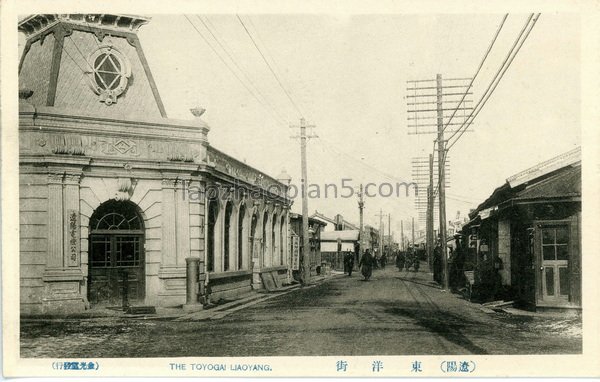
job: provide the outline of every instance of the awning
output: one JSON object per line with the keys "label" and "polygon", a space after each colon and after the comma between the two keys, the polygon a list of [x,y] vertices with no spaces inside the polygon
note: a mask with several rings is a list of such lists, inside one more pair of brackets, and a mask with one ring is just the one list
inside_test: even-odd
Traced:
{"label": "awning", "polygon": [[353,242],[358,241],[359,237],[359,230],[343,230],[339,231],[322,232],[320,238],[322,242],[326,241],[333,242],[337,242],[339,238],[339,240],[348,242],[349,241]]}
{"label": "awning", "polygon": [[478,215],[481,219],[482,220],[489,218],[497,209],[497,206],[495,206],[479,211]]}
{"label": "awning", "polygon": [[[321,242],[321,252],[337,252],[338,248],[337,242]],[[343,252],[347,251],[354,252],[354,243],[346,242],[342,242],[341,245],[341,251]]]}

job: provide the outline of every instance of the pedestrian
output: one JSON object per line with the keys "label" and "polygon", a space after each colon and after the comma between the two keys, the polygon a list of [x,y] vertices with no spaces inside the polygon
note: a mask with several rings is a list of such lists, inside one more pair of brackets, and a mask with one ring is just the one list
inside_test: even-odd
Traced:
{"label": "pedestrian", "polygon": [[349,276],[351,277],[353,269],[354,263],[354,257],[352,253],[348,252],[346,252],[344,258],[344,267]]}
{"label": "pedestrian", "polygon": [[375,261],[374,257],[371,254],[369,249],[367,249],[363,255],[359,262],[359,267],[361,267],[361,272],[363,276],[365,281],[369,280],[372,274],[373,265]]}
{"label": "pedestrian", "polygon": [[381,257],[380,262],[381,268],[384,269],[387,263],[387,256],[385,252],[384,252]]}
{"label": "pedestrian", "polygon": [[440,244],[438,243],[435,248],[434,250],[433,269],[433,275],[434,281],[438,283],[438,284],[442,284],[443,261],[442,254],[443,252]]}
{"label": "pedestrian", "polygon": [[397,254],[396,259],[396,265],[399,271],[401,271],[404,269],[405,261],[404,253],[401,251],[400,250]]}

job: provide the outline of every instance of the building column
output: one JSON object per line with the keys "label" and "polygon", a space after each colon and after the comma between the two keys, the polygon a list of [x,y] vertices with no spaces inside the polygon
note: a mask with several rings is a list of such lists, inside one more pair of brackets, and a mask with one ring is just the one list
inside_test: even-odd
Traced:
{"label": "building column", "polygon": [[81,174],[66,174],[64,180],[65,185],[63,194],[64,220],[66,229],[64,233],[63,259],[65,267],[75,267],[79,268],[81,264],[80,251],[80,205],[79,201],[80,197],[80,186]]}
{"label": "building column", "polygon": [[267,219],[265,225],[263,221],[264,229],[261,225],[261,232],[263,236],[263,264],[261,268],[268,267],[272,266],[272,245],[273,247],[272,238],[272,214],[271,203],[267,201],[267,206],[265,210]]}
{"label": "building column", "polygon": [[[263,227],[264,213],[264,207],[259,205],[261,204],[255,201],[253,209],[250,215],[250,220],[255,212],[257,218],[255,231],[251,242],[250,242],[252,254],[252,258],[250,260],[250,265],[253,273],[252,282],[253,289],[260,289],[262,286],[262,282],[260,278],[260,271],[263,265],[261,260],[262,258],[262,246],[261,244]],[[252,224],[251,219],[249,224]]]}
{"label": "building column", "polygon": [[61,268],[63,265],[63,185],[62,185],[64,173],[50,173],[48,176],[48,247],[47,268]]}
{"label": "building column", "polygon": [[250,270],[251,259],[250,258],[251,251],[250,244],[251,246],[250,239],[251,229],[253,208],[252,203],[245,200],[241,203],[244,203],[245,210],[244,221],[244,225],[242,235],[242,248],[243,252],[242,261],[242,269],[246,270]]}
{"label": "building column", "polygon": [[186,294],[186,265],[183,256],[180,264],[178,261],[177,246],[177,205],[175,200],[176,194],[175,190],[178,183],[175,175],[168,175],[164,174],[162,181],[161,220],[162,239],[161,237],[161,262],[158,274],[161,286],[158,296],[162,306],[169,306],[184,303]]}
{"label": "building column", "polygon": [[48,174],[48,253],[46,267],[42,277],[44,284],[44,294],[42,300],[42,313],[71,313],[83,311],[86,307],[86,299],[81,293],[84,280],[80,265],[80,243],[81,237],[79,209],[79,181],[82,173],[70,173],[66,175],[61,171],[53,171]]}
{"label": "building column", "polygon": [[161,266],[173,266],[177,263],[176,250],[177,252],[176,241],[176,227],[177,223],[176,219],[175,196],[175,188],[177,183],[177,179],[162,179],[162,200],[161,204],[162,210],[162,257]]}
{"label": "building column", "polygon": [[185,266],[186,262],[186,258],[190,257],[190,211],[189,198],[186,194],[187,190],[183,186],[185,184],[190,184],[191,179],[181,179],[178,183],[183,187],[176,187],[174,191],[175,203],[176,239],[176,264],[178,267]]}
{"label": "building column", "polygon": [[230,223],[229,243],[230,247],[230,251],[229,268],[231,271],[235,271],[239,269],[238,264],[239,248],[238,243],[239,223],[240,204],[235,202],[232,206],[232,213]]}
{"label": "building column", "polygon": [[282,265],[281,256],[281,214],[281,210],[280,205],[276,205],[275,211],[273,217],[275,219],[275,223],[272,227],[274,226],[275,234],[275,240],[273,244],[272,257],[274,265]]}

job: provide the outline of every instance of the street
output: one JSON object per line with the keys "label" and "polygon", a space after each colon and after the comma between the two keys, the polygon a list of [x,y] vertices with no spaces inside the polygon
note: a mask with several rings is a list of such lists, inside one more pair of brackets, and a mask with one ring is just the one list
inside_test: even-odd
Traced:
{"label": "street", "polygon": [[479,304],[468,302],[457,295],[442,291],[431,279],[431,274],[422,269],[417,273],[398,270],[390,265],[384,270],[375,270],[371,281],[365,282],[358,271],[351,276],[337,275],[316,286],[293,290],[288,293],[233,312],[220,319],[198,321],[146,320],[118,317],[59,319],[24,319],[21,323],[21,357],[168,357],[191,356],[309,356],[334,355],[542,354],[580,353],[582,349],[581,322],[580,317],[525,312],[521,314],[486,311]]}

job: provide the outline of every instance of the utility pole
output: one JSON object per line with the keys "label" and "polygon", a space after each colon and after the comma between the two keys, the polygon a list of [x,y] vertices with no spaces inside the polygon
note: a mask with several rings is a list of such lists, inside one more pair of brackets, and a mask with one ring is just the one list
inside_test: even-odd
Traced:
{"label": "utility pole", "polygon": [[412,238],[413,252],[415,249],[415,242],[414,225],[414,217],[412,217]]}
{"label": "utility pole", "polygon": [[433,254],[434,246],[434,229],[433,225],[434,221],[434,216],[433,177],[433,154],[429,154],[429,184],[427,198],[428,196],[427,211],[426,235],[427,245],[427,257],[428,265],[431,271],[432,265]]}
{"label": "utility pole", "polygon": [[301,117],[300,122],[300,126],[290,126],[293,128],[300,128],[300,135],[292,138],[300,138],[301,148],[301,167],[302,177],[301,181],[302,195],[302,214],[303,248],[302,258],[303,264],[304,276],[302,279],[303,284],[306,285],[310,283],[310,246],[309,233],[307,189],[308,188],[307,171],[307,161],[306,148],[308,139],[316,137],[315,135],[307,135],[306,129],[316,127],[313,125],[307,126],[305,119]]}
{"label": "utility pole", "polygon": [[390,250],[391,252],[391,218],[391,214],[388,214],[388,254]]}
{"label": "utility pole", "polygon": [[[407,81],[408,130],[408,134],[436,134],[438,155],[437,160],[438,169],[436,186],[432,186],[431,178],[433,171],[430,158],[430,177],[429,182],[431,190],[428,204],[429,214],[428,224],[433,228],[433,224],[436,192],[439,197],[439,229],[442,253],[443,273],[443,288],[448,291],[449,287],[446,241],[445,189],[448,184],[446,177],[446,169],[448,162],[446,155],[446,143],[444,139],[444,133],[455,133],[467,122],[469,113],[473,111],[472,88],[472,78],[453,78],[444,80],[448,85],[444,88],[441,74],[437,74],[435,79],[419,80],[413,80]],[[417,171],[421,167],[426,158],[417,158],[415,162]],[[422,209],[421,201],[416,199],[417,209]],[[444,111],[451,111],[448,115],[444,116]],[[416,171],[416,175],[420,177],[420,172]],[[468,129],[464,132],[473,131]]]}
{"label": "utility pole", "polygon": [[363,217],[364,201],[363,186],[361,183],[358,197],[359,195],[359,203],[358,201],[360,220],[360,228],[359,233],[360,237],[359,248],[359,262],[361,258],[362,260],[362,256],[364,252],[364,239],[363,228],[364,230],[363,223]]}
{"label": "utility pole", "polygon": [[445,151],[444,128],[444,122],[442,98],[442,75],[438,73],[436,77],[437,99],[437,124],[438,136],[437,140],[438,150],[438,165],[439,183],[438,187],[439,205],[439,228],[440,232],[443,263],[443,288],[447,291],[449,288],[449,280],[446,241],[446,220],[445,197],[445,179],[444,175],[445,165],[444,161],[446,150]]}
{"label": "utility pole", "polygon": [[379,252],[380,257],[383,251],[383,236],[384,238],[383,226],[382,218],[386,215],[382,213],[382,209],[380,209],[380,213],[375,216],[379,216],[379,247],[380,253]]}
{"label": "utility pole", "polygon": [[403,226],[403,222],[401,219],[401,250],[403,251],[405,250],[404,245],[404,239]]}

